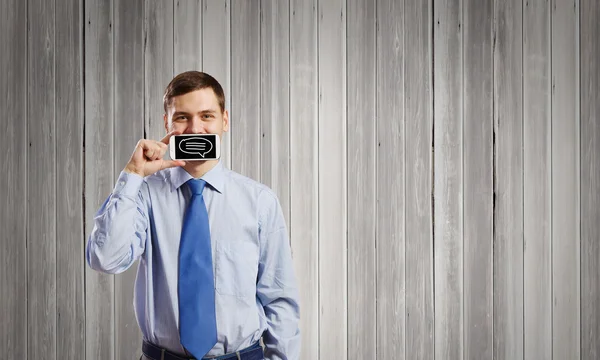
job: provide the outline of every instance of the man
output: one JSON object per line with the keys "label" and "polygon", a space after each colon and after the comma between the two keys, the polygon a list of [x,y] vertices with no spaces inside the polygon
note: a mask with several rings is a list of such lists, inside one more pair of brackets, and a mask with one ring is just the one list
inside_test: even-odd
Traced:
{"label": "man", "polygon": [[112,274],[121,273],[130,267],[135,260],[140,259],[134,292],[134,307],[143,338],[143,358],[157,360],[180,359],[299,359],[300,344],[298,295],[285,223],[278,199],[270,188],[224,167],[219,160],[191,161],[163,160],[170,137],[181,134],[216,134],[220,137],[230,128],[222,87],[214,78],[205,73],[190,71],[178,75],[169,83],[164,95],[164,122],[167,135],[160,141],[140,140],[111,193],[94,217],[94,227],[88,239],[86,259],[91,269]]}

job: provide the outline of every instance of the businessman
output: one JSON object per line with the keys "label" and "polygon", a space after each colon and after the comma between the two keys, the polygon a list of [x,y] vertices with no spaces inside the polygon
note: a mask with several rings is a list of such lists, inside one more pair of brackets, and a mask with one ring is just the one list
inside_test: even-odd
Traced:
{"label": "businessman", "polygon": [[269,187],[226,168],[219,160],[183,161],[163,159],[171,137],[180,134],[216,134],[220,137],[230,128],[223,90],[219,82],[206,73],[190,71],[177,75],[167,86],[163,99],[166,136],[159,141],[143,139],[138,142],[129,161],[120,174],[112,192],[94,216],[94,224],[86,249],[86,261],[92,269],[111,274],[121,273],[140,259],[134,290],[134,308],[142,336],[142,359],[162,360],[177,359],[240,359],[247,360],[270,359],[299,359],[300,343],[298,294],[285,222],[277,196]]}

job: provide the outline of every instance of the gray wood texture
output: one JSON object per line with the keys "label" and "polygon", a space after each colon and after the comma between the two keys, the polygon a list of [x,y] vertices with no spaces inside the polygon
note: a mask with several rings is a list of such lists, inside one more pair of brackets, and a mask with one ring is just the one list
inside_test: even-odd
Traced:
{"label": "gray wood texture", "polygon": [[9,49],[0,59],[0,108],[4,116],[1,121],[4,136],[0,144],[0,168],[5,172],[0,178],[0,197],[3,205],[0,209],[0,227],[3,231],[0,236],[0,284],[3,294],[0,298],[0,347],[10,357],[18,359],[26,359],[28,354],[28,308],[26,304],[27,294],[27,240],[27,196],[28,168],[27,162],[28,150],[28,101],[29,85],[27,81],[28,73],[27,3],[19,0],[0,1],[0,46],[4,49]]}
{"label": "gray wood texture", "polygon": [[[377,138],[376,167],[376,180],[377,204],[375,212],[376,216],[376,315],[376,338],[377,344],[376,353],[378,357],[403,359],[405,354],[405,325],[407,321],[405,303],[405,272],[406,268],[405,247],[405,209],[401,204],[405,204],[405,185],[407,181],[404,161],[405,143],[404,130],[409,124],[405,121],[404,96],[405,73],[404,69],[405,39],[404,35],[406,17],[403,7],[395,1],[383,1],[377,4],[377,26],[376,81],[376,134]],[[350,98],[351,103],[359,100]],[[349,119],[354,115],[349,112]]]}
{"label": "gray wood texture", "polygon": [[494,178],[494,254],[493,285],[494,289],[493,306],[493,359],[518,360],[523,358],[523,245],[523,144],[522,37],[522,0],[494,2],[495,33],[494,56],[494,161],[495,165]]}
{"label": "gray wood texture", "polygon": [[31,24],[28,30],[28,53],[33,53],[34,49],[38,49],[35,56],[28,56],[28,106],[27,117],[36,121],[28,126],[29,154],[27,161],[27,193],[28,197],[27,216],[27,257],[28,357],[33,359],[38,358],[56,359],[57,326],[56,301],[56,179],[56,109],[55,105],[56,93],[55,52],[55,24],[53,16],[46,16],[55,12],[55,3],[50,1],[31,1],[28,5],[28,20]]}
{"label": "gray wood texture", "polygon": [[516,0],[481,2],[472,0],[366,1],[324,1],[112,0],[24,1],[6,0],[0,4],[0,106],[3,132],[0,225],[4,232],[0,239],[0,348],[9,359],[140,359],[141,336],[132,303],[137,263],[122,275],[102,275],[85,265],[84,251],[96,211],[105,200],[140,138],[161,139],[165,133],[162,96],[173,75],[192,69],[207,71],[223,84],[233,132],[223,136],[222,159],[225,165],[276,190],[286,218],[300,293],[301,359],[595,359],[600,357],[600,286],[599,205],[600,101],[600,6],[597,1]]}
{"label": "gray wood texture", "polygon": [[[382,215],[380,222],[394,229],[394,221],[385,219],[384,214],[400,210],[397,204],[405,203],[404,218],[406,236],[403,240],[405,248],[404,255],[406,312],[399,306],[381,314],[381,320],[386,319],[389,324],[394,324],[394,318],[405,319],[405,359],[434,359],[433,235],[433,213],[431,188],[433,179],[433,155],[431,147],[433,132],[432,24],[432,2],[425,0],[405,2],[403,14],[400,7],[379,7],[379,18],[388,19],[378,27],[382,38],[387,38],[386,42],[380,42],[381,55],[378,60],[381,65],[378,83],[385,84],[387,76],[391,78],[389,89],[382,87],[378,95],[378,102],[392,113],[378,112],[378,124],[400,117],[392,112],[395,108],[399,112],[402,108],[390,105],[404,103],[404,144],[396,142],[395,148],[386,149],[382,145],[379,159],[385,155],[389,158],[384,162],[378,161],[382,170],[402,166],[401,162],[394,160],[395,154],[405,153],[405,169],[399,168],[391,172],[405,177],[405,189],[395,189],[398,185],[394,182],[388,182],[386,176],[379,176],[378,197],[381,204],[387,203],[388,208],[378,213]],[[402,294],[401,282],[393,278],[386,282],[381,281],[387,274],[402,269],[402,255],[394,246],[402,246],[401,242],[391,237],[390,250],[378,246],[381,258],[377,283],[382,285],[380,291],[387,291],[391,294]],[[383,329],[377,334],[380,341],[379,350],[386,350],[384,358],[395,358],[394,350],[402,352],[402,346],[396,349],[391,344],[402,344],[393,337],[386,336],[387,330]],[[381,127],[379,133],[382,138],[388,137],[392,143],[401,129],[397,128],[388,134],[386,127]],[[395,266],[390,269],[384,256],[388,253],[397,254]],[[403,34],[404,47],[403,52],[392,45],[399,34]],[[404,79],[400,71],[400,60],[404,58]],[[393,20],[404,16],[404,31],[400,26],[401,22]],[[394,233],[401,235],[403,230],[399,227]],[[394,334],[391,326],[388,334]],[[380,196],[391,193],[395,195],[391,196]],[[395,31],[387,32],[392,27]]]}
{"label": "gray wood texture", "polygon": [[600,110],[600,65],[598,61],[600,57],[600,44],[597,39],[600,32],[600,3],[594,0],[580,0],[580,44],[581,54],[580,58],[581,104],[580,110],[581,162],[580,174],[581,234],[581,359],[590,360],[600,358],[600,316],[598,306],[600,299],[600,241],[600,174]]}
{"label": "gray wood texture", "polygon": [[[174,46],[174,27],[173,23],[174,1],[145,1],[144,5],[145,17],[144,69],[145,73],[144,82],[145,86],[144,97],[145,108],[144,113],[144,139],[161,140],[166,135],[164,116],[163,96],[166,88],[174,75],[174,56],[173,52]],[[170,155],[165,154],[165,159]]]}
{"label": "gray wood texture", "polygon": [[491,1],[468,0],[463,2],[463,127],[462,133],[463,143],[463,207],[463,264],[464,358],[476,360],[493,358],[493,190],[493,48],[493,5]]}
{"label": "gray wood texture", "polygon": [[[260,32],[261,45],[260,82],[261,80],[260,105],[261,135],[260,141],[261,167],[261,176],[262,182],[271,187],[277,194],[287,225],[290,220],[290,116],[289,105],[290,101],[289,60],[289,1],[271,1],[269,2],[262,2]],[[290,230],[288,225],[288,237]]]}
{"label": "gray wood texture", "polygon": [[319,326],[320,322],[319,283],[319,227],[318,201],[319,197],[318,176],[318,137],[319,133],[318,112],[317,14],[316,1],[290,0],[290,43],[290,164],[290,239],[295,271],[297,279],[301,306],[300,327],[302,339],[301,359],[319,359]]}
{"label": "gray wood texture", "polygon": [[202,0],[173,0],[174,4],[174,18],[173,22],[174,26],[174,46],[173,50],[174,64],[174,76],[182,72],[191,70],[202,71],[203,48],[202,44],[203,38],[203,25]]}
{"label": "gray wood texture", "polygon": [[231,12],[231,97],[232,104],[230,115],[230,126],[232,146],[231,160],[232,159],[231,169],[261,182],[261,159],[260,155],[261,141],[260,96],[261,92],[260,73],[260,1],[233,1]]}
{"label": "gray wood texture", "polygon": [[552,42],[551,66],[552,78],[552,136],[551,161],[552,181],[552,302],[552,358],[557,359],[580,359],[580,226],[580,212],[579,194],[580,172],[579,111],[578,107],[579,101],[578,80],[579,76],[578,53],[578,22],[579,12],[577,0],[567,2],[552,0],[551,34]]}
{"label": "gray wood texture", "polygon": [[[203,26],[202,35],[203,58],[202,60],[203,70],[218,80],[223,88],[225,93],[225,106],[229,113],[231,108],[231,93],[230,89],[231,81],[231,64],[230,60],[231,48],[231,41],[230,30],[231,8],[229,0],[203,0],[202,21]],[[230,132],[225,132],[222,137],[222,147],[221,161],[229,168],[231,168],[231,137]]]}
{"label": "gray wood texture", "polygon": [[[113,129],[115,135],[113,140],[114,154],[113,185],[129,160],[138,141],[144,137],[144,130],[144,18],[139,15],[144,13],[144,0],[115,0],[115,6],[113,30],[114,34],[114,122]],[[135,315],[133,303],[134,286],[139,262],[137,260],[129,269],[115,278],[115,330],[114,335],[115,359],[137,359],[141,353],[141,342],[142,336]]]}
{"label": "gray wood texture", "polygon": [[529,0],[524,4],[523,47],[523,105],[524,171],[523,176],[524,186],[524,231],[524,359],[552,359],[552,246],[551,211],[552,207],[551,188],[551,105],[550,93],[551,87],[550,70],[550,5],[548,1]]}
{"label": "gray wood texture", "polygon": [[434,261],[435,355],[435,359],[458,359],[464,357],[464,342],[463,327],[464,320],[463,251],[463,207],[463,144],[463,25],[462,11],[463,4],[462,0],[443,1],[434,1],[433,18],[434,23],[433,48],[435,61],[433,66],[434,82],[434,135],[433,139],[434,157],[433,165],[434,241]]}
{"label": "gray wood texture", "polygon": [[83,197],[83,104],[83,62],[82,51],[83,31],[82,2],[77,0],[59,2],[55,14],[55,42],[56,108],[56,218],[56,294],[57,298],[56,313],[57,359],[77,359],[85,356],[85,334],[84,247],[82,239],[84,231]]}
{"label": "gray wood texture", "polygon": [[358,0],[347,1],[347,136],[347,192],[352,195],[347,197],[348,293],[347,297],[348,307],[348,359],[366,359],[372,357],[377,348],[376,305],[372,296],[377,293],[376,252],[376,167],[377,108],[376,103],[376,55],[375,2],[366,2]]}
{"label": "gray wood texture", "polygon": [[[319,196],[318,203],[319,225],[319,283],[320,311],[319,338],[319,357],[325,359],[340,357],[346,359],[348,354],[347,319],[347,187],[347,126],[346,115],[347,111],[346,90],[346,0],[318,2],[318,15],[317,32],[318,53],[327,55],[318,57],[319,100],[318,115],[318,182]],[[357,193],[349,196],[359,196]]]}
{"label": "gray wood texture", "polygon": [[[85,13],[85,42],[84,46],[85,66],[85,86],[84,163],[85,235],[85,242],[93,227],[93,217],[114,187],[113,164],[114,153],[113,149],[114,137],[113,125],[114,107],[114,83],[112,74],[114,70],[113,51],[113,1],[86,1],[84,5]],[[86,349],[85,353],[86,359],[115,359],[114,334],[115,322],[114,277],[94,271],[85,265],[85,294],[86,324],[85,339]]]}

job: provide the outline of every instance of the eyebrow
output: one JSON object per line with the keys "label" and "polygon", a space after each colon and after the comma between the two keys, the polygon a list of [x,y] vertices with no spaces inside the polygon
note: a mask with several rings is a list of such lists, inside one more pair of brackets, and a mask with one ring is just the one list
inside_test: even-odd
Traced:
{"label": "eyebrow", "polygon": [[[191,115],[191,113],[184,111],[177,111],[173,113],[173,117],[180,115]],[[200,113],[198,114],[211,113],[216,113],[216,111],[211,109],[206,109],[208,110],[203,110],[197,113]]]}

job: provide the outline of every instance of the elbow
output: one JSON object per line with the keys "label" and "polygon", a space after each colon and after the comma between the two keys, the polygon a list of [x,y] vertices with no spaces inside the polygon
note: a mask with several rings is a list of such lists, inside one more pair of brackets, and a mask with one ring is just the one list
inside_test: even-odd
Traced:
{"label": "elbow", "polygon": [[90,238],[86,252],[86,261],[89,267],[93,270],[107,274],[118,274],[123,272],[129,268],[133,262],[132,257],[133,252],[131,248],[126,251],[122,251],[116,252],[106,248],[102,241],[95,241],[91,238]]}

